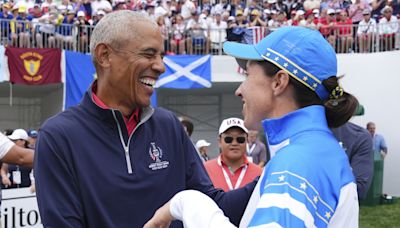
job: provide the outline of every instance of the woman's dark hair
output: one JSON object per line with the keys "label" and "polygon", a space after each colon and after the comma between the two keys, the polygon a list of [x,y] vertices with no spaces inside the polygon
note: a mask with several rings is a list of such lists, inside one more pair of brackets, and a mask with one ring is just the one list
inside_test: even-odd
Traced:
{"label": "woman's dark hair", "polygon": [[[352,95],[344,91],[342,95],[337,98],[330,97],[325,100],[321,100],[316,93],[305,86],[300,82],[294,78],[290,76],[290,83],[294,89],[294,94],[296,103],[302,108],[312,105],[322,105],[325,107],[326,117],[328,124],[329,128],[336,128],[346,123],[353,115],[358,105],[358,100]],[[281,69],[272,63],[268,61],[257,61],[256,63],[262,66],[266,75],[270,77],[274,76]],[[322,81],[323,85],[329,92],[335,90],[339,86],[338,82],[339,78],[335,76],[332,76]]]}

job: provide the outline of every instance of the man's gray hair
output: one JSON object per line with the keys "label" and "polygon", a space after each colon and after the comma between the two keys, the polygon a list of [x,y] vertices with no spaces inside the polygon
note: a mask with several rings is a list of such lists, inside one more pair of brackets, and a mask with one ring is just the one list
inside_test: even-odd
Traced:
{"label": "man's gray hair", "polygon": [[116,48],[120,48],[120,45],[125,44],[126,39],[134,39],[138,35],[140,31],[137,31],[134,25],[137,23],[141,23],[146,22],[152,24],[156,27],[158,25],[145,14],[140,12],[136,12],[128,10],[120,10],[108,14],[103,18],[99,22],[95,27],[92,34],[90,42],[90,51],[93,59],[95,62],[94,53],[95,49],[98,44],[103,43],[108,44]]}

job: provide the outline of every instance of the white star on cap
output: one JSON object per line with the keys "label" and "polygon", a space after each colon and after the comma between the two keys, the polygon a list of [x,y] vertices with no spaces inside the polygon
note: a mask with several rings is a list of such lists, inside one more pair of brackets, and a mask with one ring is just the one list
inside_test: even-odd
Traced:
{"label": "white star on cap", "polygon": [[303,79],[305,81],[309,80],[308,79],[308,77],[304,76]]}
{"label": "white star on cap", "polygon": [[279,59],[279,57],[275,57],[275,61],[278,61]]}
{"label": "white star on cap", "polygon": [[330,219],[331,215],[331,213],[330,212],[326,212],[325,215],[326,218]]}
{"label": "white star on cap", "polygon": [[314,83],[313,86],[315,88],[318,86],[317,83]]}
{"label": "white star on cap", "polygon": [[283,175],[282,175],[278,177],[279,181],[279,182],[283,182],[285,180],[285,176]]}
{"label": "white star on cap", "polygon": [[266,55],[266,56],[270,56],[270,55],[269,51]]}
{"label": "white star on cap", "polygon": [[306,183],[304,182],[300,184],[300,188],[304,190],[307,188]]}
{"label": "white star on cap", "polygon": [[297,68],[296,70],[295,68],[293,71],[293,74],[297,74],[298,72]]}
{"label": "white star on cap", "polygon": [[285,62],[283,65],[285,68],[288,67],[288,63]]}

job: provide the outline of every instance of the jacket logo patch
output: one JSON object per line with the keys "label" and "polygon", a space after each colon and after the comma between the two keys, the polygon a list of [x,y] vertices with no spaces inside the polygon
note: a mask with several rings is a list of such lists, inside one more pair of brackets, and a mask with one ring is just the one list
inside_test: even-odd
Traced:
{"label": "jacket logo patch", "polygon": [[149,154],[151,158],[154,162],[149,165],[149,168],[153,170],[157,170],[167,168],[169,164],[169,161],[162,161],[163,153],[162,149],[160,147],[156,146],[155,142],[152,142],[150,143]]}

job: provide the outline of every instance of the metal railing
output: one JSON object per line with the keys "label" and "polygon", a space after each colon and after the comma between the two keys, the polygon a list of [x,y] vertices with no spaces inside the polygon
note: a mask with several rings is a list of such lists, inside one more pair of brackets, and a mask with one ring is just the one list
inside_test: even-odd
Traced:
{"label": "metal railing", "polygon": [[[56,20],[38,21],[29,22],[25,21],[8,20],[2,19],[0,22],[0,30],[1,44],[18,47],[37,48],[59,48],[86,53],[90,52],[89,47],[90,37],[93,30],[94,26],[80,24],[74,21],[69,24],[59,24]],[[167,54],[204,54],[223,55],[222,45],[226,41],[235,41],[245,43],[256,43],[277,28],[266,27],[236,28],[211,30],[213,29],[203,30],[199,29],[181,30],[172,28],[169,29],[161,28],[164,39],[164,47]],[[333,47],[337,53],[366,53],[388,51],[395,50],[400,48],[400,39],[399,24],[389,23],[384,24],[371,24],[363,26],[346,25],[324,26],[319,25],[318,28],[321,33]]]}

